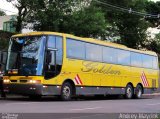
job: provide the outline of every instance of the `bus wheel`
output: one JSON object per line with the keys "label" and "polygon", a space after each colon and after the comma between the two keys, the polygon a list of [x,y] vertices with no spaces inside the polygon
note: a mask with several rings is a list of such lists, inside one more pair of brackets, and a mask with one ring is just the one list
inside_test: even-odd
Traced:
{"label": "bus wheel", "polygon": [[72,85],[68,82],[67,82],[63,84],[61,91],[61,98],[62,100],[67,101],[71,100],[73,93],[72,95],[73,90]]}
{"label": "bus wheel", "polygon": [[126,87],[125,93],[125,97],[128,99],[131,99],[133,96],[134,90],[133,92],[133,88],[129,83]]}
{"label": "bus wheel", "polygon": [[141,85],[137,85],[135,91],[135,98],[139,99],[140,97],[141,99],[142,95],[143,90]]}

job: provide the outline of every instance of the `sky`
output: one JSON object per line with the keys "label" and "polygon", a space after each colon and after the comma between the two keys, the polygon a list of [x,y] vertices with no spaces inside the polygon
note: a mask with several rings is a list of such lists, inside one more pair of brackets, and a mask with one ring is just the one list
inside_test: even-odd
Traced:
{"label": "sky", "polygon": [[[4,9],[2,10],[6,12],[7,16],[8,15],[18,14],[16,13],[18,12],[16,8],[14,8],[12,4],[8,2],[5,1],[7,0],[0,0],[0,9]],[[160,1],[160,0],[150,0],[152,1],[156,1],[154,2],[159,1]],[[13,2],[15,1],[17,0],[13,0]],[[5,11],[5,10],[6,10],[7,11]]]}

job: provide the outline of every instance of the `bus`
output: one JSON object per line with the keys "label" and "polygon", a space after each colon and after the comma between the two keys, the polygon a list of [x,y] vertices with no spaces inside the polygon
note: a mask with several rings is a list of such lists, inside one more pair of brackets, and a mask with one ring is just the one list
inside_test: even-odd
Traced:
{"label": "bus", "polygon": [[23,95],[31,97],[52,96],[58,96],[62,98],[62,100],[71,100],[73,96],[88,95],[124,95],[127,99],[136,98],[141,98],[142,94],[149,94],[155,92],[158,87],[159,72],[158,61],[158,57],[155,52],[138,50],[129,48],[123,45],[102,41],[90,38],[83,38],[75,36],[69,34],[53,32],[30,32],[32,33],[13,35],[11,38],[8,50],[8,54],[6,64],[6,68],[5,75],[3,78],[4,83],[5,91],[12,94],[16,94]]}

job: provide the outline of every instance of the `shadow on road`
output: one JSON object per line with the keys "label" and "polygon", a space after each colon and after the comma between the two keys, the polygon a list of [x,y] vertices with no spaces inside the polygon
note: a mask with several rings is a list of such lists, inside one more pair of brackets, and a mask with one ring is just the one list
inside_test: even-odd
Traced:
{"label": "shadow on road", "polygon": [[[0,98],[0,101],[4,100],[7,101],[16,101],[14,102],[19,101],[26,101],[30,102],[28,101],[35,102],[47,102],[52,101],[50,102],[55,101],[59,102],[63,101],[58,97],[50,96],[45,96],[41,98],[37,99],[30,99],[29,97],[25,96],[14,96],[10,95],[5,98]],[[109,95],[107,96],[81,96],[75,97],[70,101],[93,101],[108,100],[129,100],[127,99],[125,99],[124,96],[120,95]],[[144,96],[139,100],[144,99],[151,99],[156,97],[154,97],[148,96]],[[137,100],[135,99],[129,99],[131,100]]]}

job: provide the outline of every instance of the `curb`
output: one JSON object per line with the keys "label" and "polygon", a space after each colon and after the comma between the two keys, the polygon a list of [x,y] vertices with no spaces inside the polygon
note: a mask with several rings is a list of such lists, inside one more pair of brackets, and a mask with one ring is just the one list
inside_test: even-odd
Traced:
{"label": "curb", "polygon": [[151,94],[142,94],[145,96],[159,96],[160,94],[160,93],[155,93]]}

